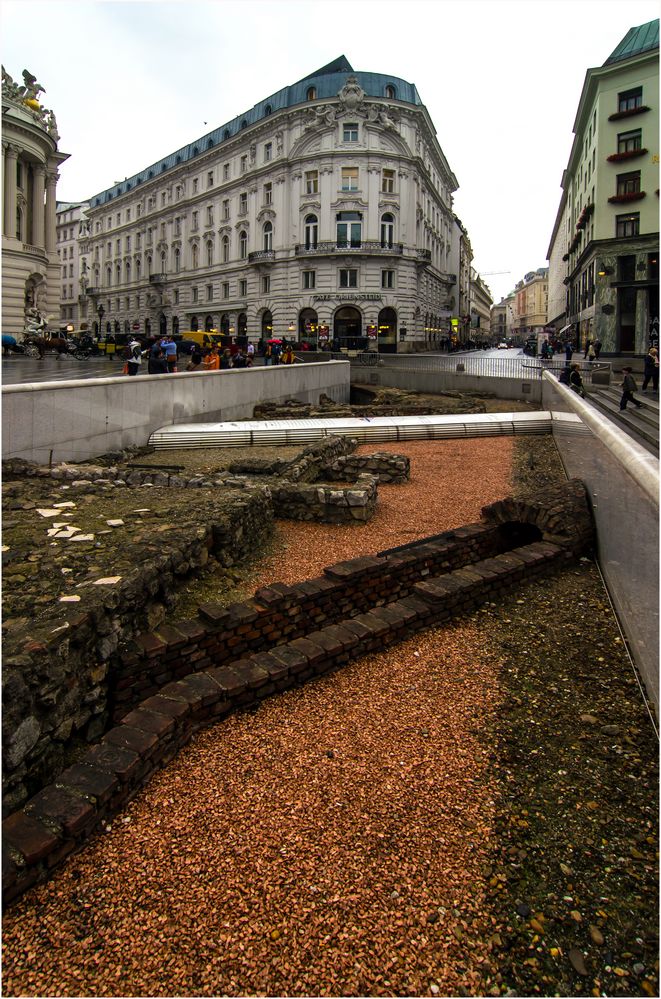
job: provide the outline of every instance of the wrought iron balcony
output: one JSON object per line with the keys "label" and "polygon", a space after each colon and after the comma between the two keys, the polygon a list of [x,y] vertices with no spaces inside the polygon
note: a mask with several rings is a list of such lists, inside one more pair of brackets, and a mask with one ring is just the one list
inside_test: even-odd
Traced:
{"label": "wrought iron balcony", "polygon": [[158,273],[149,275],[149,284],[163,284],[167,283],[167,275],[164,273]]}
{"label": "wrought iron balcony", "polygon": [[372,254],[384,256],[402,255],[404,248],[402,243],[384,244],[377,240],[366,240],[354,245],[328,241],[314,244],[295,244],[295,256],[320,256],[332,254],[351,255],[359,255]]}
{"label": "wrought iron balcony", "polygon": [[99,294],[100,294],[100,289],[96,287],[92,286],[91,287],[87,287],[86,292],[87,296],[95,296]]}
{"label": "wrought iron balcony", "polygon": [[248,258],[249,263],[256,263],[260,264],[265,263],[272,263],[275,259],[275,250],[261,250],[249,253]]}

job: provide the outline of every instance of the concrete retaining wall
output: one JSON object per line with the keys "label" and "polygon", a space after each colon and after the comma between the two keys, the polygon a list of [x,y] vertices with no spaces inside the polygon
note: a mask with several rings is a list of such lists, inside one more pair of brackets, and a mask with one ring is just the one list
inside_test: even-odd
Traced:
{"label": "concrete retaining wall", "polygon": [[366,384],[402,389],[408,391],[425,393],[460,392],[471,392],[488,394],[499,398],[519,400],[541,404],[541,383],[538,377],[531,379],[470,374],[456,370],[440,371],[416,371],[408,367],[403,371],[386,363],[382,365],[368,366],[357,364],[351,366],[352,380]]}
{"label": "concrete retaining wall", "polygon": [[350,366],[348,362],[332,361],[303,365],[259,367],[233,371],[181,373],[174,375],[139,376],[7,386],[2,389],[2,437],[4,458],[18,457],[35,462],[83,461],[106,453],[147,444],[150,434],[160,427],[172,424],[250,419],[258,402],[294,399],[318,405],[320,395],[325,394],[338,403],[348,403],[350,394]]}

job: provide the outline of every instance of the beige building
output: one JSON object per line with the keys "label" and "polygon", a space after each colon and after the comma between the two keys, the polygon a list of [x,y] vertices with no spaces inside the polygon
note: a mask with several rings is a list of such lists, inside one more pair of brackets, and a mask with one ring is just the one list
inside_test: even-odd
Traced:
{"label": "beige building", "polygon": [[536,271],[527,273],[522,280],[516,284],[513,295],[512,335],[521,339],[543,332],[547,324],[548,300],[548,268],[540,268]]}
{"label": "beige building", "polygon": [[471,267],[470,274],[470,304],[469,308],[471,332],[472,339],[481,342],[490,338],[491,328],[491,311],[493,304],[491,292],[480,275],[475,269]]}
{"label": "beige building", "polygon": [[436,137],[434,126],[413,84],[387,74],[355,72],[344,57],[267,98],[242,115],[88,200],[90,280],[87,292],[102,332],[175,333],[197,328],[217,328],[252,340],[275,335],[344,347],[388,351],[424,349],[429,328],[441,328],[441,316],[457,296],[457,272],[451,268],[454,226],[452,196],[458,185]]}
{"label": "beige building", "polygon": [[60,297],[59,320],[60,326],[73,326],[76,331],[87,328],[89,305],[89,298],[85,292],[89,283],[88,234],[88,225],[86,215],[87,203],[57,203],[56,230],[57,255],[60,266]]}
{"label": "beige building", "polygon": [[20,337],[33,310],[56,324],[59,316],[59,275],[56,248],[56,188],[58,177],[58,166],[69,157],[58,150],[59,137],[54,114],[40,105],[39,96],[44,90],[27,70],[23,72],[24,84],[16,84],[3,68],[2,76],[3,218],[2,263],[2,328],[4,333]]}
{"label": "beige building", "polygon": [[551,274],[549,318],[556,326],[560,320],[561,281],[567,291],[562,325],[570,325],[578,345],[599,337],[602,343],[602,355],[638,355],[646,353],[655,329],[658,337],[659,164],[659,20],[632,28],[601,67],[587,71],[573,128],[574,140],[569,160],[562,179],[562,195],[548,253]]}

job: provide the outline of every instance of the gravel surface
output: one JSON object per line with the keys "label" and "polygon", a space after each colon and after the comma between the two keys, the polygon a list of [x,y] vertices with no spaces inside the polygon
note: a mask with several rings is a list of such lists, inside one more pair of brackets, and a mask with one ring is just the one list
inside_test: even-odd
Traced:
{"label": "gravel surface", "polygon": [[[427,631],[382,654],[367,656],[337,672],[199,734],[102,835],[4,915],[4,995],[184,996],[243,995],[504,995],[658,995],[655,930],[658,906],[655,854],[657,795],[655,736],[595,566],[587,559],[551,579],[530,584],[454,626]],[[513,491],[523,493],[563,476],[557,453],[548,438],[494,439],[392,446],[411,455],[412,483],[379,489],[385,515],[360,528],[281,523],[279,537],[245,582],[295,581],[337,560],[381,549],[478,519],[480,507]]]}

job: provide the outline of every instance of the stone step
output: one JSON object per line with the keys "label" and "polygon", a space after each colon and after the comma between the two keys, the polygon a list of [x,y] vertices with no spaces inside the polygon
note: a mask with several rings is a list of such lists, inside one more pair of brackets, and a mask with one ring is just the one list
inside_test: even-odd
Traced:
{"label": "stone step", "polygon": [[624,412],[619,409],[620,394],[615,390],[610,389],[590,392],[589,399],[596,408],[610,419],[636,441],[652,453],[659,454],[659,423],[658,402],[654,408],[652,400],[643,400],[640,410],[630,404]]}

